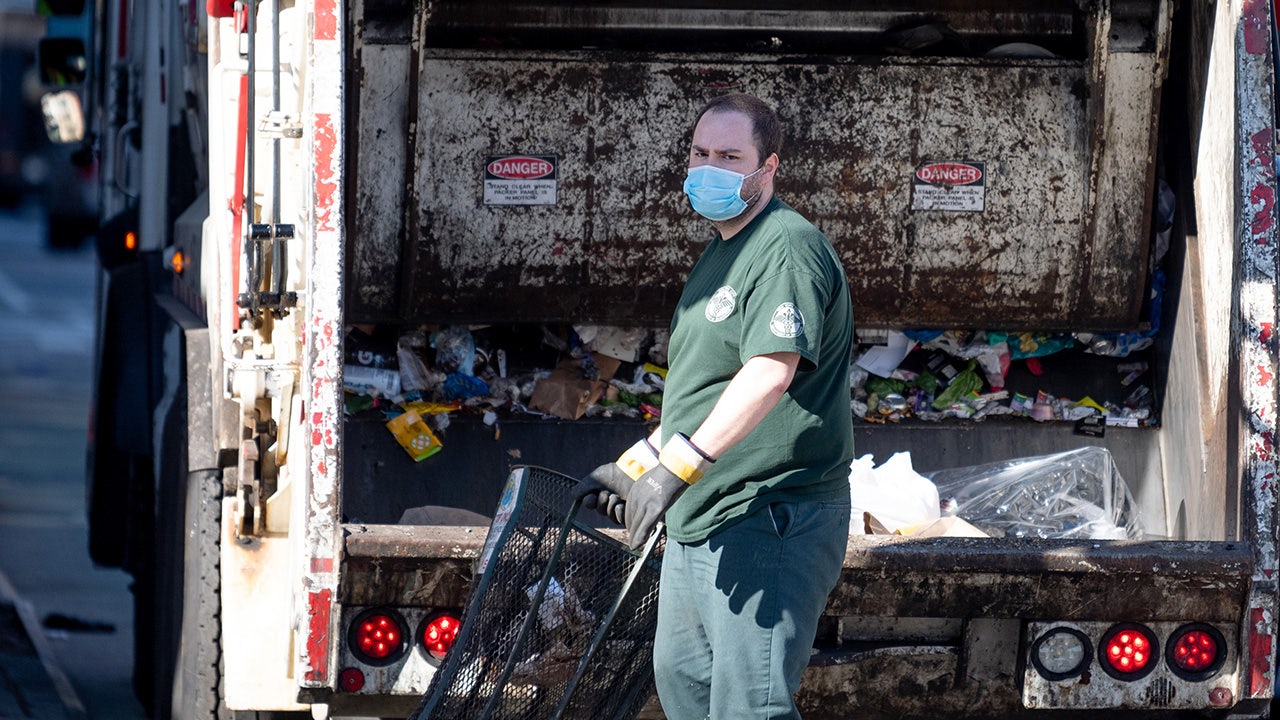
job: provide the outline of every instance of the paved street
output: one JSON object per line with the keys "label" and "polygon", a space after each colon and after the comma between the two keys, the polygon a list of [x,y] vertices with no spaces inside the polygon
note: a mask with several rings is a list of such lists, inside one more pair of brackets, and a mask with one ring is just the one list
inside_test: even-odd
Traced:
{"label": "paved street", "polygon": [[[0,651],[17,652],[6,643],[13,638],[14,622],[3,623],[8,602],[25,612],[38,631],[32,645],[45,651],[47,683],[28,686],[35,698],[8,698],[22,714],[5,714],[6,683],[0,677],[0,717],[84,717],[108,720],[134,720],[145,717],[130,690],[133,621],[128,576],[119,570],[95,568],[88,558],[85,512],[84,464],[93,339],[94,268],[92,249],[54,252],[45,248],[42,217],[33,209],[0,212]],[[50,687],[57,693],[60,709],[47,703]],[[12,665],[29,672],[29,663],[14,661]],[[6,601],[5,589],[17,596]]]}

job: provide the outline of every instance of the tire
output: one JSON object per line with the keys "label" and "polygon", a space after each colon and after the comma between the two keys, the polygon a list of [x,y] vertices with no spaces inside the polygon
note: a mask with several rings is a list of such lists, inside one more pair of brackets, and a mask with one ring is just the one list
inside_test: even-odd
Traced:
{"label": "tire", "polygon": [[162,717],[180,720],[232,720],[240,714],[228,710],[223,703],[220,621],[220,530],[223,489],[218,470],[190,472],[186,489],[185,538],[183,557],[181,611],[170,697]]}

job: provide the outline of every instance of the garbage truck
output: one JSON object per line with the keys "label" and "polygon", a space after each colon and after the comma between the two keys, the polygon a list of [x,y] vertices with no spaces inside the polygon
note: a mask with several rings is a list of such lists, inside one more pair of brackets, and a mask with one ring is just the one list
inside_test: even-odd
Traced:
{"label": "garbage truck", "polygon": [[[775,104],[787,128],[777,191],[829,236],[849,273],[861,358],[895,352],[887,339],[933,332],[1069,339],[1057,355],[1009,355],[1007,377],[964,395],[1003,409],[1038,392],[1107,410],[1092,426],[1054,412],[881,415],[850,379],[856,454],[880,462],[904,452],[922,475],[1095,447],[1112,459],[1143,529],[1112,538],[851,533],[843,573],[829,599],[797,700],[806,718],[888,717],[1267,716],[1276,685],[1276,13],[1262,0],[1180,3],[1167,0],[739,3],[319,0],[98,2],[83,108],[102,176],[96,385],[87,471],[91,557],[134,576],[136,691],[154,717],[403,717],[415,709],[456,632],[493,513],[510,478],[535,465],[576,477],[613,458],[660,422],[661,339],[685,277],[710,232],[680,194],[693,114],[713,95],[743,89]],[[1083,350],[1082,338],[1143,338],[1128,358]],[[414,386],[424,373],[463,385],[439,397]],[[441,368],[451,337],[467,340],[461,360]],[[1147,398],[1142,414],[1123,412],[1138,383]]]}

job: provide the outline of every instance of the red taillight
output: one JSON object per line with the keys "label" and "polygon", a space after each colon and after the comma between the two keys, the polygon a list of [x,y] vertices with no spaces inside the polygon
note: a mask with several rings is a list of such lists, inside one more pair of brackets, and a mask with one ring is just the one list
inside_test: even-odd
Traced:
{"label": "red taillight", "polygon": [[459,618],[450,614],[442,613],[427,618],[422,627],[419,638],[425,650],[430,657],[440,661],[444,658],[453,644],[461,627],[461,622]]}
{"label": "red taillight", "polygon": [[348,644],[353,654],[359,659],[370,664],[383,665],[397,661],[407,648],[405,624],[394,611],[372,609],[361,613],[351,625],[348,636]]}
{"label": "red taillight", "polygon": [[1123,672],[1135,672],[1144,668],[1150,661],[1151,644],[1141,633],[1134,631],[1123,631],[1112,638],[1107,647],[1107,655],[1112,667]]}
{"label": "red taillight", "polygon": [[363,672],[356,668],[346,668],[340,672],[339,681],[339,686],[342,691],[351,693],[358,692],[364,687],[365,679]]}
{"label": "red taillight", "polygon": [[1166,659],[1172,671],[1184,679],[1195,680],[1204,679],[1212,675],[1222,666],[1225,659],[1225,638],[1215,627],[1201,623],[1192,623],[1179,628],[1171,635],[1166,653]]}
{"label": "red taillight", "polygon": [[1178,640],[1172,649],[1174,664],[1183,669],[1194,672],[1199,672],[1212,665],[1217,658],[1218,650],[1217,643],[1209,634],[1202,631],[1193,631],[1185,634]]}
{"label": "red taillight", "polygon": [[398,649],[402,639],[401,633],[395,622],[389,616],[376,616],[362,622],[357,630],[357,644],[360,650],[371,657],[377,659],[385,659]]}
{"label": "red taillight", "polygon": [[1116,678],[1126,680],[1133,680],[1146,676],[1155,666],[1153,659],[1158,651],[1157,643],[1152,632],[1143,626],[1132,623],[1125,623],[1111,628],[1103,637],[1100,647],[1101,664],[1107,673]]}

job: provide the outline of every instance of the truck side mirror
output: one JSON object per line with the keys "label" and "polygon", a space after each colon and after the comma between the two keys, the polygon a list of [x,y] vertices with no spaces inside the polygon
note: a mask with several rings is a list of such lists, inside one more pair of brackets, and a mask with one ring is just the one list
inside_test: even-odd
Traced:
{"label": "truck side mirror", "polygon": [[37,49],[37,62],[40,80],[43,85],[53,88],[64,88],[80,86],[86,81],[88,63],[84,43],[80,38],[60,37],[40,39]]}
{"label": "truck side mirror", "polygon": [[45,123],[45,128],[51,142],[63,144],[79,142],[84,139],[84,114],[79,97],[74,90],[63,90],[44,94],[40,100]]}

